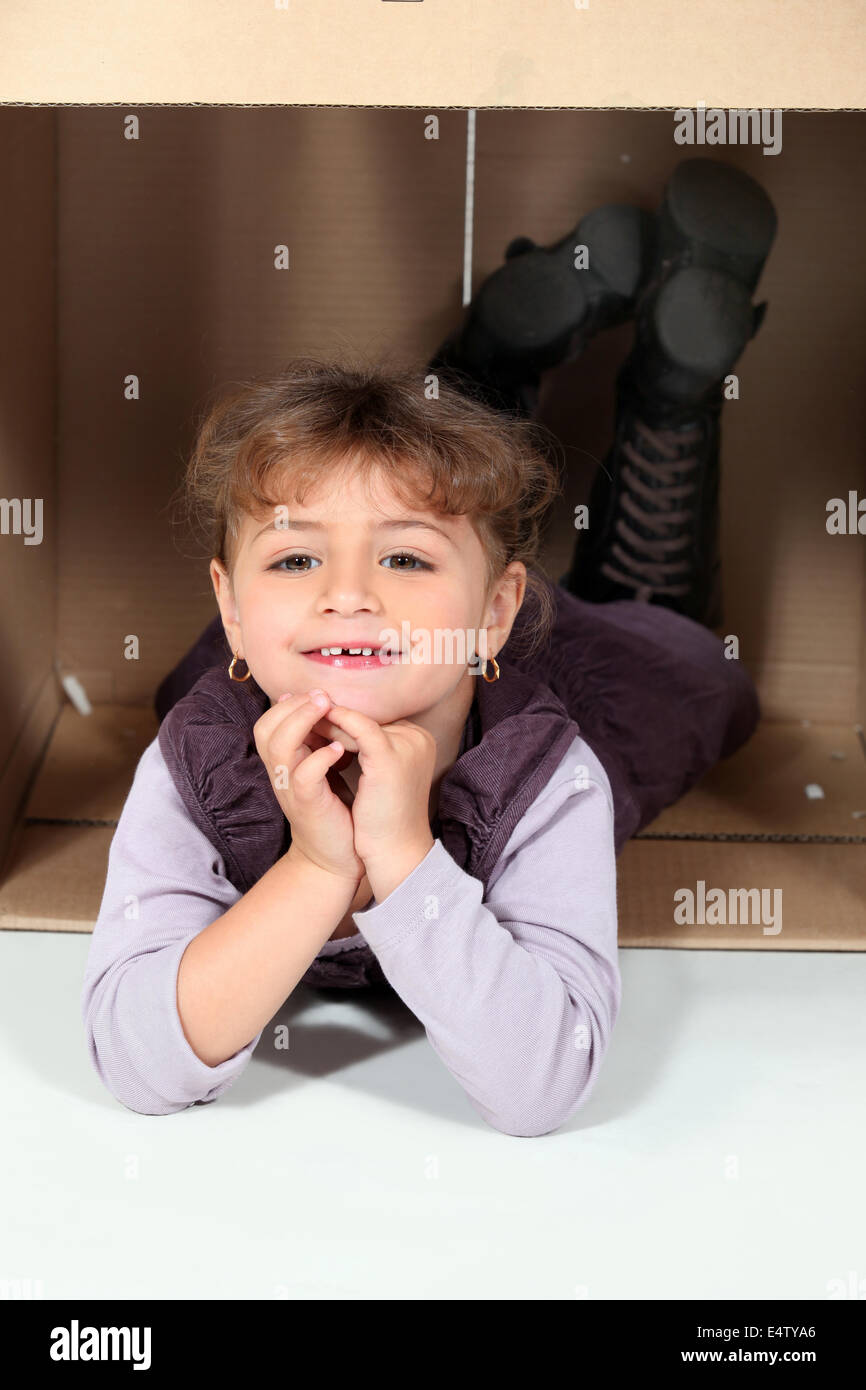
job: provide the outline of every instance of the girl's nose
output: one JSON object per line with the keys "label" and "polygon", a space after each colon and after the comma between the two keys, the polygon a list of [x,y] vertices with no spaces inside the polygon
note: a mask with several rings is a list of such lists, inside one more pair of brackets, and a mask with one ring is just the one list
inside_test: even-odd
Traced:
{"label": "girl's nose", "polygon": [[360,610],[371,612],[379,611],[379,601],[376,591],[375,576],[372,564],[367,561],[346,558],[334,562],[329,566],[330,572],[323,580],[323,597],[334,610],[349,616]]}

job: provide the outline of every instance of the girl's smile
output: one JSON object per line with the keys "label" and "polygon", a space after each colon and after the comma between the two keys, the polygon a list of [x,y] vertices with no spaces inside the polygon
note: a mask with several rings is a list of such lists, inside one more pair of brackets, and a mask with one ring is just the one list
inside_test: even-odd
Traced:
{"label": "girl's smile", "polygon": [[302,654],[313,662],[336,669],[343,669],[357,671],[371,671],[378,670],[383,671],[397,663],[383,658],[367,649],[367,654],[353,654],[344,650],[336,655],[333,650],[328,656],[317,650],[307,652]]}
{"label": "girl's smile", "polygon": [[359,637],[345,642],[341,645],[334,644],[318,646],[304,651],[300,654],[317,663],[335,669],[367,671],[386,668],[400,661],[402,652],[398,644],[391,645],[387,640],[380,642],[379,638],[367,639]]}

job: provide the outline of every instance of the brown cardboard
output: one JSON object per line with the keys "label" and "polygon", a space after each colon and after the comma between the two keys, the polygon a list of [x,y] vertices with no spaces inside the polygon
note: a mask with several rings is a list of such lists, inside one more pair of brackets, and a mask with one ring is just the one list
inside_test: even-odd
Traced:
{"label": "brown cardboard", "polygon": [[866,761],[860,741],[852,726],[800,724],[764,719],[752,739],[732,758],[721,760],[685,797],[664,810],[642,834],[666,837],[698,836],[704,840],[733,835],[740,839],[785,837],[812,841],[849,840],[866,844]]}
{"label": "brown cardboard", "polygon": [[80,0],[65,6],[32,0],[25,6],[10,7],[0,29],[0,99],[8,101],[310,104],[423,106],[672,107],[705,99],[711,106],[862,107],[864,35],[860,0],[785,0],[784,4],[747,0],[725,7],[711,0],[562,0],[530,5],[524,0],[415,0],[415,4],[376,0],[271,0],[265,5],[240,5],[231,0],[153,0],[118,7],[112,0]]}
{"label": "brown cardboard", "polygon": [[[3,494],[45,498],[44,544],[0,544],[6,635],[0,829],[8,853],[0,875],[0,926],[20,929],[89,931],[99,908],[110,840],[140,752],[157,730],[150,705],[157,684],[216,611],[204,554],[170,523],[168,507],[198,411],[211,387],[279,364],[296,352],[393,351],[422,363],[461,314],[466,113],[441,111],[439,141],[424,140],[425,112],[393,110],[147,110],[139,143],[122,139],[123,110],[0,111],[0,169],[21,215],[0,225],[0,256],[20,272],[10,277],[0,391],[4,427]],[[780,232],[756,298],[770,301],[765,323],[737,366],[741,395],[723,412],[722,523],[725,623],[758,687],[765,721],[753,740],[626,846],[619,865],[622,944],[743,949],[866,949],[866,785],[866,753],[855,726],[866,723],[866,550],[863,536],[828,536],[825,502],[852,489],[866,496],[861,398],[866,363],[865,112],[786,113],[784,151],[774,159],[744,146],[715,152],[760,177],[779,208]],[[477,119],[474,286],[500,263],[505,244],[519,232],[551,242],[603,201],[628,200],[656,208],[665,178],[686,151],[673,144],[671,111],[481,112]],[[611,439],[614,374],[632,338],[630,325],[597,338],[579,360],[547,376],[543,417],[562,434],[569,479],[544,549],[547,573],[557,579],[571,558],[571,517]],[[674,893],[697,885],[783,891],[784,929],[770,936],[754,925],[673,924]],[[79,714],[60,683],[71,675],[81,682],[94,713]],[[290,245],[292,269],[280,279],[271,259],[276,242]],[[123,400],[123,380],[133,371],[142,381],[139,401]],[[139,637],[139,660],[123,655],[129,634]],[[824,798],[806,797],[809,782],[823,786]],[[51,262],[57,252],[56,321]]]}
{"label": "brown cardboard", "polygon": [[[4,498],[43,497],[52,505],[57,497],[57,452],[55,446],[55,410],[57,391],[55,273],[56,237],[56,115],[51,111],[0,110],[0,180],[5,206],[15,212],[0,219],[0,254],[4,268],[4,331],[0,336],[0,493]],[[3,679],[0,683],[0,850],[7,845],[27,784],[43,751],[62,698],[52,667],[56,652],[56,547],[50,536],[42,545],[25,546],[16,538],[0,535],[0,591],[2,595]]]}
{"label": "brown cardboard", "polygon": [[[767,950],[863,950],[866,879],[863,844],[702,842],[666,841],[661,843],[637,838],[624,846],[618,883],[621,946]],[[682,927],[674,924],[675,895],[686,888],[696,893],[699,880],[705,885],[705,892],[720,888],[729,902],[732,892],[765,891],[771,906],[776,893],[781,894],[781,930],[775,935],[765,934],[760,913],[738,911],[738,921],[721,925],[702,923]]]}

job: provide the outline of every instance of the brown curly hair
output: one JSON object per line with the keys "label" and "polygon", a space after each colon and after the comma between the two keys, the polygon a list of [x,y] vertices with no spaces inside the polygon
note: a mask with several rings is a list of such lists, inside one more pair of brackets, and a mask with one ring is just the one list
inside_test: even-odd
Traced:
{"label": "brown curly hair", "polygon": [[437,374],[433,383],[420,367],[400,362],[353,359],[326,360],[299,355],[278,372],[232,383],[198,414],[194,442],[179,493],[188,526],[202,529],[207,550],[231,573],[242,517],[289,501],[290,488],[298,503],[328,468],[354,454],[363,477],[380,470],[405,506],[468,517],[485,551],[487,593],[512,560],[527,566],[526,598],[533,598],[537,610],[530,622],[524,615],[520,628],[530,636],[530,650],[548,638],[554,615],[549,580],[536,568],[545,513],[561,489],[561,464],[554,459],[559,443],[541,423],[498,411],[458,387],[451,369]]}

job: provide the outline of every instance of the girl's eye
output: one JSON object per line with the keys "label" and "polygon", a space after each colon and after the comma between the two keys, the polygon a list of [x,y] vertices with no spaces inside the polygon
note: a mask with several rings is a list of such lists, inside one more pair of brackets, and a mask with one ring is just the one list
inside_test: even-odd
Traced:
{"label": "girl's eye", "polygon": [[[424,569],[431,570],[433,566],[419,557],[410,552],[401,552],[397,554],[385,557],[385,559],[407,559],[415,561],[417,565]],[[405,567],[401,566],[397,569],[404,569]],[[410,569],[405,572],[415,572]]]}
{"label": "girl's eye", "polygon": [[[285,564],[291,561],[298,560],[312,559],[313,557],[300,554],[295,554],[283,557],[279,560],[268,566],[268,570],[279,570]],[[306,572],[306,570],[290,566],[298,573]],[[286,573],[291,571],[282,571]]]}
{"label": "girl's eye", "polygon": [[[414,567],[398,566],[398,572],[402,571],[408,573],[417,572],[415,566],[428,570],[432,570],[434,566],[410,552],[401,552],[383,558],[387,560],[398,559],[407,559],[416,562]],[[296,560],[312,560],[314,557],[300,553],[283,557],[268,567],[271,570],[280,570],[283,565]],[[308,569],[290,565],[289,569],[281,571],[286,572],[306,573]]]}

